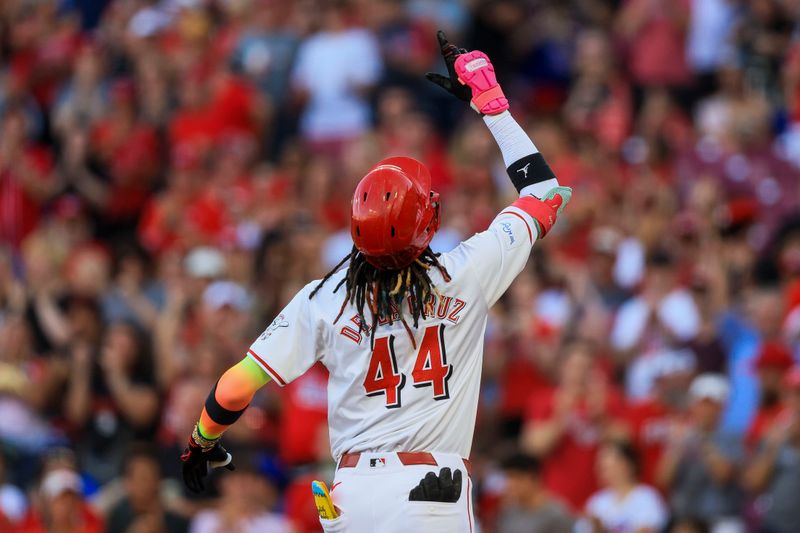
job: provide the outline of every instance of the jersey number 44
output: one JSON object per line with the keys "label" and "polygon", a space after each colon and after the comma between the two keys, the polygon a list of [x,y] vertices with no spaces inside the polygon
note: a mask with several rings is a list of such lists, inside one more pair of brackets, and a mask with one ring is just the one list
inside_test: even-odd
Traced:
{"label": "jersey number 44", "polygon": [[[448,382],[454,368],[447,361],[443,335],[445,327],[442,323],[426,328],[416,356],[414,367],[411,373],[413,387],[432,387],[433,400],[443,400],[449,398]],[[364,383],[364,388],[367,396],[386,395],[386,409],[399,408],[402,404],[402,390],[406,383],[406,375],[398,371],[397,358],[394,348],[394,336],[376,337]]]}

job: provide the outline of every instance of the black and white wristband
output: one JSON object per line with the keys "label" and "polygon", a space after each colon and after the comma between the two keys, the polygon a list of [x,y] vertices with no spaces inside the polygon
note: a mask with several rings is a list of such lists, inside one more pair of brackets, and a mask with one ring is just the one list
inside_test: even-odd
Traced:
{"label": "black and white wristband", "polygon": [[542,155],[538,152],[526,156],[514,162],[507,168],[507,172],[516,190],[521,193],[525,189],[531,186],[551,180],[555,180],[556,177]]}
{"label": "black and white wristband", "polygon": [[531,195],[540,199],[545,197],[551,189],[558,186],[558,181],[547,163],[527,134],[507,110],[499,114],[484,117],[484,121],[497,143],[500,150],[510,178],[515,188],[522,195]]}

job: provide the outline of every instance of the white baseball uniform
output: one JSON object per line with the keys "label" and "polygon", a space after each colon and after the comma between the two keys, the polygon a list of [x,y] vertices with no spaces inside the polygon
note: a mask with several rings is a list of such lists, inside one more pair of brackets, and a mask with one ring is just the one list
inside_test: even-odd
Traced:
{"label": "white baseball uniform", "polygon": [[[485,329],[489,308],[498,300],[525,265],[538,232],[531,216],[519,207],[510,206],[494,219],[487,231],[475,235],[438,259],[452,277],[448,284],[434,267],[429,274],[440,294],[428,302],[429,316],[414,330],[415,347],[401,322],[379,324],[375,333],[374,349],[370,349],[370,332],[361,330],[355,306],[348,304],[338,322],[333,324],[343,302],[345,287],[334,293],[334,289],[345,274],[345,269],[332,276],[312,299],[308,296],[320,281],[314,281],[302,289],[250,348],[249,354],[281,387],[300,376],[319,360],[329,369],[328,398],[330,440],[333,456],[338,462],[344,454],[362,453],[355,466],[344,468],[340,463],[330,494],[342,513],[337,520],[322,522],[326,531],[382,532],[433,531],[472,531],[471,486],[462,460],[470,455],[479,394]],[[464,479],[461,498],[455,503],[409,502],[408,493],[429,472],[445,466],[463,471]],[[393,452],[431,451],[438,465],[404,466]]]}

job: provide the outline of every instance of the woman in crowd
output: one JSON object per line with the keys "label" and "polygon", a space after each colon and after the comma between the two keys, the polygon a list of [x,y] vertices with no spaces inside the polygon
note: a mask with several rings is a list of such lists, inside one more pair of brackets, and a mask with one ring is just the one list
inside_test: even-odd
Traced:
{"label": "woman in crowd", "polygon": [[666,524],[669,516],[666,506],[658,492],[653,487],[639,483],[639,462],[635,449],[629,444],[622,441],[611,441],[603,446],[599,453],[597,463],[598,478],[604,488],[590,497],[585,508],[586,517],[579,527],[595,531],[612,531],[616,533],[659,533]]}

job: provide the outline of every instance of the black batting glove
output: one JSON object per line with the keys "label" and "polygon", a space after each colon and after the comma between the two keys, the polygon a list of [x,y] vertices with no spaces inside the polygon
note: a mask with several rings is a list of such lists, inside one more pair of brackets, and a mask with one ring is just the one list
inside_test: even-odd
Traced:
{"label": "black batting glove", "polygon": [[425,74],[426,79],[439,86],[457,98],[469,104],[472,98],[472,91],[467,85],[463,85],[458,81],[458,77],[455,71],[454,64],[457,56],[467,52],[467,50],[456,46],[448,41],[443,31],[439,30],[437,36],[441,53],[446,65],[449,76],[448,78],[437,73],[429,72]]}
{"label": "black batting glove", "polygon": [[235,466],[231,463],[232,457],[221,444],[219,440],[211,441],[201,437],[197,438],[197,428],[189,438],[188,444],[180,458],[182,462],[182,476],[185,484],[191,492],[200,493],[205,490],[204,479],[212,468],[224,468],[231,471],[235,470]]}
{"label": "black batting glove", "polygon": [[460,469],[456,469],[455,473],[451,473],[451,468],[446,467],[441,469],[438,476],[433,472],[428,472],[418,485],[411,490],[409,494],[409,501],[424,501],[435,502],[454,503],[458,501],[460,497],[462,485],[462,473]]}

